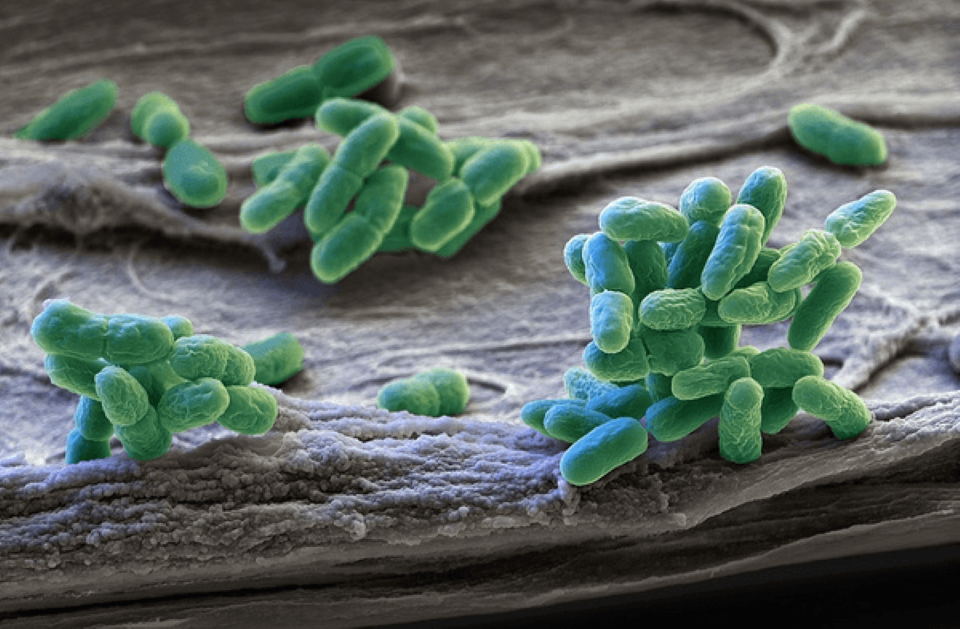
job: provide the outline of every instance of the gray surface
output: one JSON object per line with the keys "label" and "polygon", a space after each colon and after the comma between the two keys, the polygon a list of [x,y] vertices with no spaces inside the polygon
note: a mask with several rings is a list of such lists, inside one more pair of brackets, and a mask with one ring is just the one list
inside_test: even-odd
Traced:
{"label": "gray surface", "polygon": [[[250,596],[249,605],[271,607],[290,600],[341,625],[542,605],[556,600],[649,589],[797,561],[956,542],[957,486],[944,467],[957,458],[956,379],[946,354],[957,320],[960,109],[960,12],[953,2],[785,2],[549,3],[414,3],[285,5],[285,11],[212,3],[99,3],[96,11],[54,3],[5,4],[0,13],[0,78],[13,88],[0,95],[1,135],[7,136],[58,95],[104,75],[120,84],[120,107],[102,128],[81,143],[45,144],[0,139],[0,394],[6,415],[0,429],[0,612],[193,593],[148,609],[159,618],[228,619],[244,603],[218,601],[212,592],[276,583],[281,591]],[[771,240],[776,247],[796,239],[838,206],[879,187],[893,190],[900,202],[891,220],[865,244],[843,255],[865,271],[862,291],[817,350],[834,378],[862,394],[881,418],[856,442],[839,444],[813,419],[801,416],[783,435],[767,440],[761,462],[742,468],[718,459],[714,427],[676,445],[659,445],[600,485],[576,491],[558,479],[559,444],[531,434],[517,419],[523,402],[562,393],[561,377],[589,340],[587,291],[566,273],[560,251],[570,235],[594,230],[604,204],[626,194],[674,204],[689,180],[712,174],[734,190],[762,164],[783,169],[790,189],[786,211]],[[544,151],[544,166],[505,200],[502,214],[450,261],[417,254],[379,255],[336,286],[322,286],[308,271],[305,249],[279,237],[251,238],[237,229],[238,204],[252,191],[249,161],[262,150],[337,140],[308,125],[266,132],[248,126],[239,113],[246,89],[347,39],[370,33],[382,35],[403,65],[403,106],[416,103],[439,116],[441,137],[510,135],[530,138]],[[187,315],[199,330],[241,344],[288,329],[306,348],[306,369],[279,392],[286,420],[263,439],[239,439],[207,429],[180,434],[168,458],[138,465],[119,453],[107,461],[65,469],[60,462],[76,398],[51,386],[27,330],[46,298],[67,297],[93,311]],[[178,99],[198,138],[220,155],[232,176],[228,199],[215,210],[183,212],[161,187],[157,152],[130,139],[128,112],[140,94],[156,88]],[[877,169],[838,168],[795,147],[786,132],[786,111],[800,100],[832,106],[877,126],[887,138],[890,162]],[[464,419],[436,422],[369,410],[382,383],[435,365],[458,367],[469,376],[473,396]],[[21,622],[131,622],[142,608],[120,605]],[[484,564],[483,579],[457,578],[416,589],[398,576]],[[711,537],[711,524],[750,529],[761,542],[697,553]],[[784,344],[785,325],[746,329],[743,341],[763,348]],[[544,551],[525,564],[523,589],[511,575],[515,558],[535,544]],[[909,498],[895,480],[905,467],[927,479]],[[819,509],[829,515],[810,528],[782,524]],[[232,495],[223,486],[225,469],[247,479]],[[659,558],[643,570],[618,556]],[[328,585],[319,591],[283,589],[300,582]],[[835,503],[810,488],[830,487]],[[581,579],[584,561],[596,575]]]}

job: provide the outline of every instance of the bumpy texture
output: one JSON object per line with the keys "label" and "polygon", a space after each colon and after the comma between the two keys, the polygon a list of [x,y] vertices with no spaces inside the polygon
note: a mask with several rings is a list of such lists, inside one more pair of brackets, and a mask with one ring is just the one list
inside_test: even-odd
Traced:
{"label": "bumpy texture", "polygon": [[[662,443],[683,439],[719,415],[719,454],[723,459],[743,465],[761,457],[762,433],[776,434],[802,409],[824,420],[838,438],[849,439],[864,431],[871,418],[857,395],[823,378],[824,364],[811,351],[858,288],[861,274],[853,264],[837,261],[842,246],[830,230],[808,230],[801,239],[778,250],[764,246],[783,213],[787,192],[783,172],[773,167],[762,167],[746,178],[735,203],[722,212],[719,205],[732,202],[728,187],[716,178],[700,178],[682,192],[679,212],[663,204],[625,197],[608,204],[599,215],[600,232],[574,235],[563,248],[563,261],[573,278],[591,288],[591,340],[582,354],[588,372],[569,371],[564,383],[575,403],[559,400],[533,401],[522,408],[521,419],[538,432],[572,444],[561,462],[561,473],[573,485],[590,484],[646,450],[646,430]],[[863,239],[844,238],[848,242],[861,242],[892,214],[892,196],[881,192],[833,213],[828,220],[839,232],[847,222],[862,225]],[[750,346],[739,347],[741,325],[774,324],[788,319],[796,312],[801,313],[788,332],[789,348],[772,348],[762,352]],[[815,281],[816,285],[805,298],[800,287]],[[611,383],[603,389],[590,376]]]}

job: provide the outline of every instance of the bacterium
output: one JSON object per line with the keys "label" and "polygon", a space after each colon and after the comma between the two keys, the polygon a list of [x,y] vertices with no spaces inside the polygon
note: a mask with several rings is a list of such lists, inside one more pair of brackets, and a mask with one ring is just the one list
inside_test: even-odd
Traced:
{"label": "bacterium", "polygon": [[377,396],[377,407],[392,411],[406,410],[410,413],[436,417],[463,413],[469,400],[470,392],[469,383],[463,374],[453,369],[438,367],[417,374],[412,377],[393,381],[381,388]]}
{"label": "bacterium", "polygon": [[167,153],[163,162],[163,175],[166,186],[173,196],[186,206],[199,208],[208,208],[218,205],[226,195],[228,177],[224,168],[211,151],[194,140],[185,139],[176,143]]}
{"label": "bacterium", "polygon": [[863,123],[851,119],[832,109],[807,103],[793,106],[788,115],[788,126],[792,135],[798,144],[813,152],[824,156],[832,162],[841,165],[879,165],[885,162],[887,157],[887,148],[882,134],[875,129]]}
{"label": "bacterium", "polygon": [[[824,421],[839,439],[853,438],[868,426],[871,414],[857,395],[824,378],[823,362],[811,352],[860,287],[861,273],[855,265],[839,258],[842,248],[859,245],[891,215],[896,199],[881,189],[835,211],[825,222],[826,230],[808,230],[799,241],[777,249],[765,245],[784,210],[788,190],[781,170],[764,166],[748,176],[735,199],[722,181],[711,177],[697,179],[684,190],[676,211],[666,204],[625,197],[608,204],[599,215],[599,232],[571,236],[563,248],[563,262],[573,278],[590,289],[590,340],[583,352],[584,367],[574,366],[563,375],[568,398],[530,401],[521,410],[521,421],[545,435],[571,444],[561,460],[560,473],[572,485],[589,485],[646,450],[648,434],[661,443],[680,440],[717,418],[718,456],[735,464],[747,464],[761,457],[764,435],[780,432],[801,409]],[[786,346],[764,350],[739,345],[741,326],[770,324],[791,319]],[[455,150],[456,160],[467,159],[475,147],[465,144]],[[804,297],[803,286],[814,285]]]}
{"label": "bacterium", "polygon": [[241,348],[253,358],[255,369],[254,380],[262,384],[273,386],[281,384],[302,370],[305,351],[296,338],[291,332],[282,332],[267,338],[245,345]]}
{"label": "bacterium", "polygon": [[102,79],[81,88],[68,92],[57,101],[37,114],[28,124],[15,133],[15,138],[38,140],[73,140],[83,137],[107,118],[116,105],[117,86],[112,80]]}
{"label": "bacterium", "polygon": [[179,141],[188,137],[190,132],[189,122],[180,110],[176,102],[168,96],[160,92],[150,92],[138,100],[131,114],[131,131],[138,137],[148,143],[167,150]]}

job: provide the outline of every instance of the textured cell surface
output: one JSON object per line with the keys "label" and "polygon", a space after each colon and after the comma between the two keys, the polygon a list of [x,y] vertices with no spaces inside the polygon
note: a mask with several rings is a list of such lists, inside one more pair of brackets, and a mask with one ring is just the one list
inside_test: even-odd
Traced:
{"label": "textured cell surface", "polygon": [[896,206],[896,196],[888,190],[876,190],[856,200],[841,206],[832,212],[825,220],[825,229],[834,235],[842,246],[848,248],[857,246],[863,242],[891,216]]}
{"label": "textured cell surface", "polygon": [[615,353],[605,353],[592,340],[583,351],[583,360],[588,369],[600,379],[612,382],[632,382],[644,377],[649,372],[651,367],[648,361],[647,352],[643,342],[637,337],[632,337],[624,349]]}
{"label": "textured cell surface", "polygon": [[615,240],[600,231],[589,237],[584,244],[582,254],[585,267],[585,278],[590,289],[594,291],[610,290],[631,294],[635,288],[636,283],[623,247]]}
{"label": "textured cell surface", "polygon": [[558,404],[549,409],[545,414],[543,424],[545,430],[550,436],[573,444],[595,428],[609,422],[612,418],[600,412],[588,409],[582,406],[567,404]]}
{"label": "textured cell surface", "polygon": [[807,103],[792,106],[788,116],[788,125],[793,138],[803,147],[813,152],[824,156],[832,162],[843,165],[879,165],[887,160],[887,150],[884,138],[880,132],[866,124],[850,119],[839,112],[829,108]]}
{"label": "textured cell surface", "polygon": [[278,414],[278,404],[276,398],[265,390],[244,386],[226,386],[229,397],[229,405],[217,419],[218,423],[228,429],[242,434],[253,435],[263,434],[273,426]]}
{"label": "textured cell surface", "polygon": [[797,349],[777,347],[765,350],[749,358],[750,369],[754,379],[765,388],[773,388],[792,387],[800,378],[810,375],[822,376],[824,372],[824,367],[820,358],[810,352]]}
{"label": "textured cell surface", "polygon": [[141,384],[127,371],[113,364],[102,369],[95,377],[95,387],[105,415],[112,424],[125,426],[137,423],[150,409],[148,394]]}
{"label": "textured cell surface", "polygon": [[490,142],[467,159],[459,170],[459,175],[467,186],[477,203],[485,205],[492,203],[502,196],[522,178],[527,174],[529,165],[527,153],[517,142]]}
{"label": "textured cell surface", "polygon": [[822,230],[812,229],[806,231],[799,241],[788,250],[770,267],[767,281],[772,289],[778,292],[786,292],[812,282],[821,271],[834,265],[841,252],[840,244],[832,233]]}
{"label": "textured cell surface", "polygon": [[685,237],[689,226],[686,219],[674,208],[661,203],[653,202],[631,197],[623,197],[607,205],[600,213],[599,222],[601,231],[612,239],[619,240],[649,240],[665,242],[677,242]]}
{"label": "textured cell surface", "polygon": [[428,382],[436,389],[440,401],[438,411],[439,415],[456,415],[464,412],[470,397],[470,388],[466,377],[460,372],[451,368],[437,367],[416,374],[414,378]]}
{"label": "textured cell surface", "polygon": [[399,411],[404,410],[416,415],[437,416],[440,408],[440,399],[435,387],[428,381],[408,378],[389,383],[380,389],[377,395],[377,407],[391,411]]}
{"label": "textured cell surface", "polygon": [[177,432],[206,425],[215,421],[228,407],[230,399],[228,392],[221,382],[212,378],[202,378],[195,381],[189,381],[173,386],[164,393],[157,406],[157,411],[161,426],[171,432]]}
{"label": "textured cell surface", "polygon": [[577,486],[593,483],[614,469],[636,458],[647,449],[647,433],[637,420],[627,417],[615,419],[595,428],[571,446],[564,454],[560,462],[560,470],[566,480],[571,484]]}
{"label": "textured cell surface", "polygon": [[609,354],[616,353],[624,349],[629,341],[634,322],[634,306],[630,297],[617,291],[602,291],[592,297],[590,307],[591,335],[598,348],[602,351]]}
{"label": "textured cell surface", "polygon": [[71,140],[83,137],[108,117],[116,103],[118,87],[112,80],[102,79],[85,86],[68,92],[57,101],[41,111],[25,126],[15,133],[15,138],[35,140]]}
{"label": "textured cell surface", "polygon": [[793,401],[803,410],[823,420],[838,439],[850,439],[857,436],[866,429],[871,420],[871,413],[863,401],[853,392],[817,375],[809,375],[797,381],[792,390]]}
{"label": "textured cell surface", "polygon": [[786,179],[782,171],[778,168],[766,166],[758,169],[751,173],[744,183],[739,192],[735,204],[746,204],[755,208],[764,216],[764,228],[761,240],[761,245],[766,244],[774,228],[779,221],[783,213],[787,196],[787,186]]}
{"label": "textured cell surface", "polygon": [[[719,225],[723,216],[731,205],[732,196],[730,190],[722,181],[715,177],[703,177],[693,181],[685,188],[680,197],[678,209],[691,226],[700,221],[704,221],[715,226]],[[749,201],[738,201],[738,203],[749,203]]]}
{"label": "textured cell surface", "polygon": [[163,162],[163,176],[166,187],[174,197],[186,206],[200,208],[206,208],[218,205],[226,195],[228,176],[223,166],[210,150],[191,139],[185,139],[173,145],[167,153]]}
{"label": "textured cell surface", "polygon": [[698,290],[691,288],[667,288],[649,293],[640,303],[639,312],[639,319],[642,324],[656,330],[681,330],[689,328],[697,324],[704,316],[706,307],[703,295]]}
{"label": "textured cell surface", "polygon": [[281,384],[299,372],[303,369],[304,351],[296,336],[289,332],[281,332],[264,339],[247,344],[242,347],[253,359],[255,366],[255,373],[254,380],[259,383],[274,386]]}
{"label": "textured cell surface", "polygon": [[759,210],[748,205],[735,205],[725,214],[714,246],[704,265],[701,275],[701,287],[704,295],[709,299],[718,300],[729,292],[738,280],[748,273],[754,264],[760,252],[765,225],[765,220]]}
{"label": "textured cell surface", "polygon": [[377,251],[383,236],[359,213],[353,212],[342,219],[333,229],[328,231],[313,247],[310,260],[311,268],[316,278],[325,283],[336,283],[355,269]]}
{"label": "textured cell surface", "polygon": [[666,442],[676,441],[685,437],[719,414],[724,400],[723,393],[690,400],[681,400],[673,396],[669,396],[655,402],[647,409],[646,418],[644,425],[649,432],[657,441]]}
{"label": "textured cell surface", "polygon": [[859,267],[848,261],[842,261],[824,270],[816,277],[814,285],[795,310],[787,333],[787,339],[791,348],[810,351],[818,344],[834,322],[837,316],[849,305],[860,286],[863,277]]}
{"label": "textured cell surface", "polygon": [[680,400],[689,400],[696,399],[725,392],[732,382],[750,375],[751,371],[750,365],[744,357],[738,356],[729,356],[724,358],[686,369],[675,374],[671,382],[672,394]]}
{"label": "textured cell surface", "polygon": [[150,460],[164,455],[168,450],[172,442],[172,433],[160,424],[158,413],[151,407],[142,419],[132,425],[116,426],[115,432],[125,451],[132,458],[138,460]]}
{"label": "textured cell surface", "polygon": [[263,233],[271,229],[305,203],[330,159],[329,153],[321,146],[316,144],[307,144],[300,147],[289,160],[285,160],[283,165],[270,180],[269,184],[265,185],[243,202],[240,209],[240,223],[245,230],[254,233]]}
{"label": "textured cell surface", "polygon": [[725,393],[718,426],[720,456],[727,460],[736,463],[750,463],[760,458],[762,446],[761,425],[761,407],[764,394],[763,389],[753,378],[745,377],[733,382]]}
{"label": "textured cell surface", "polygon": [[173,333],[167,324],[158,318],[124,313],[109,316],[102,353],[102,357],[109,361],[129,365],[147,364],[167,357],[175,345]]}
{"label": "textured cell surface", "polygon": [[111,455],[110,447],[108,441],[92,440],[88,439],[82,436],[79,429],[75,428],[68,434],[65,455],[65,463],[72,464],[93,460],[105,458]]}
{"label": "textured cell surface", "polygon": [[620,387],[592,397],[586,404],[587,410],[599,412],[612,418],[628,416],[640,420],[644,415],[646,410],[652,403],[651,396],[643,384],[637,383]]}
{"label": "textured cell surface", "polygon": [[768,282],[760,282],[745,288],[737,288],[721,299],[718,306],[718,313],[720,318],[727,323],[736,324],[758,325],[773,323],[787,318],[794,311],[799,300],[799,289],[792,289],[786,292],[778,292],[773,289]]}
{"label": "textured cell surface", "polygon": [[107,417],[100,402],[92,398],[81,395],[74,416],[75,427],[85,439],[91,441],[106,441],[113,435],[114,425]]}
{"label": "textured cell surface", "polygon": [[472,194],[464,181],[456,178],[452,178],[432,188],[422,209],[415,214],[410,225],[411,240],[415,246],[427,251],[436,251],[448,242],[472,220],[475,211]]}

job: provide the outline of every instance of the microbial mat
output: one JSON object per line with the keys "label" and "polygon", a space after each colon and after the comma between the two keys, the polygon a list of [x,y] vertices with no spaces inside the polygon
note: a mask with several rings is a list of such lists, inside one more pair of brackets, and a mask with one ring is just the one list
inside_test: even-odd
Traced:
{"label": "microbial mat", "polygon": [[[960,329],[960,161],[960,95],[956,5],[945,0],[893,4],[884,0],[624,3],[362,3],[170,3],[161,13],[131,3],[60,4],[14,2],[0,39],[3,121],[0,140],[0,624],[36,626],[142,623],[145,605],[156,623],[303,625],[303,614],[335,626],[376,625],[580,602],[599,596],[650,592],[859,555],[956,544],[960,501],[954,472],[960,443],[956,334]],[[69,435],[77,425],[101,443],[107,427],[89,402],[52,384],[29,328],[47,301],[59,298],[95,313],[186,318],[199,334],[277,354],[262,386],[278,404],[274,427],[260,435],[241,434],[216,422],[174,433],[163,456],[138,462],[111,438],[109,458],[65,464]],[[442,183],[446,157],[409,161],[397,154],[363,166],[364,184],[336,211],[308,213],[298,169],[271,184],[297,152],[334,157],[352,134],[322,130],[315,116],[254,125],[244,114],[244,94],[368,34],[382,38],[397,63],[385,108],[398,136],[435,137],[446,145],[474,204],[469,239],[439,242],[469,215],[461,185]],[[790,111],[803,103],[830,109],[883,135],[882,164],[846,164],[793,138]],[[437,367],[456,369],[470,386],[464,412],[436,417],[376,408],[381,388]],[[33,140],[13,137],[61,97],[103,79],[116,84],[116,101],[103,119],[78,139]],[[227,177],[222,199],[208,208],[185,205],[164,184],[164,160],[187,141],[210,151]],[[471,137],[532,144],[542,161],[501,195],[503,180],[475,178],[465,156],[476,147]],[[393,217],[375,253],[330,284],[313,272],[341,273],[309,232],[352,216],[346,232],[367,243]],[[871,415],[865,430],[840,439],[826,420],[846,404],[853,391]],[[580,273],[605,287],[595,295],[567,268],[577,251],[626,260],[629,273],[584,265]],[[241,206],[262,193],[284,200],[286,210],[251,214],[257,230],[241,228]],[[779,169],[788,187],[779,219],[768,202],[784,192],[746,184]],[[657,224],[659,253],[629,232],[638,212]],[[155,92],[153,111],[138,137],[130,118],[140,99]],[[593,443],[607,448],[603,464],[563,457]],[[104,393],[131,383],[109,368],[99,383]],[[678,421],[644,426],[644,405]],[[612,388],[589,368],[632,377]],[[432,206],[442,219],[420,225],[414,217]],[[496,159],[515,166],[524,160],[509,149]],[[406,176],[403,203],[390,195]],[[545,437],[526,418],[564,438]],[[730,243],[722,256],[704,243]]]}

